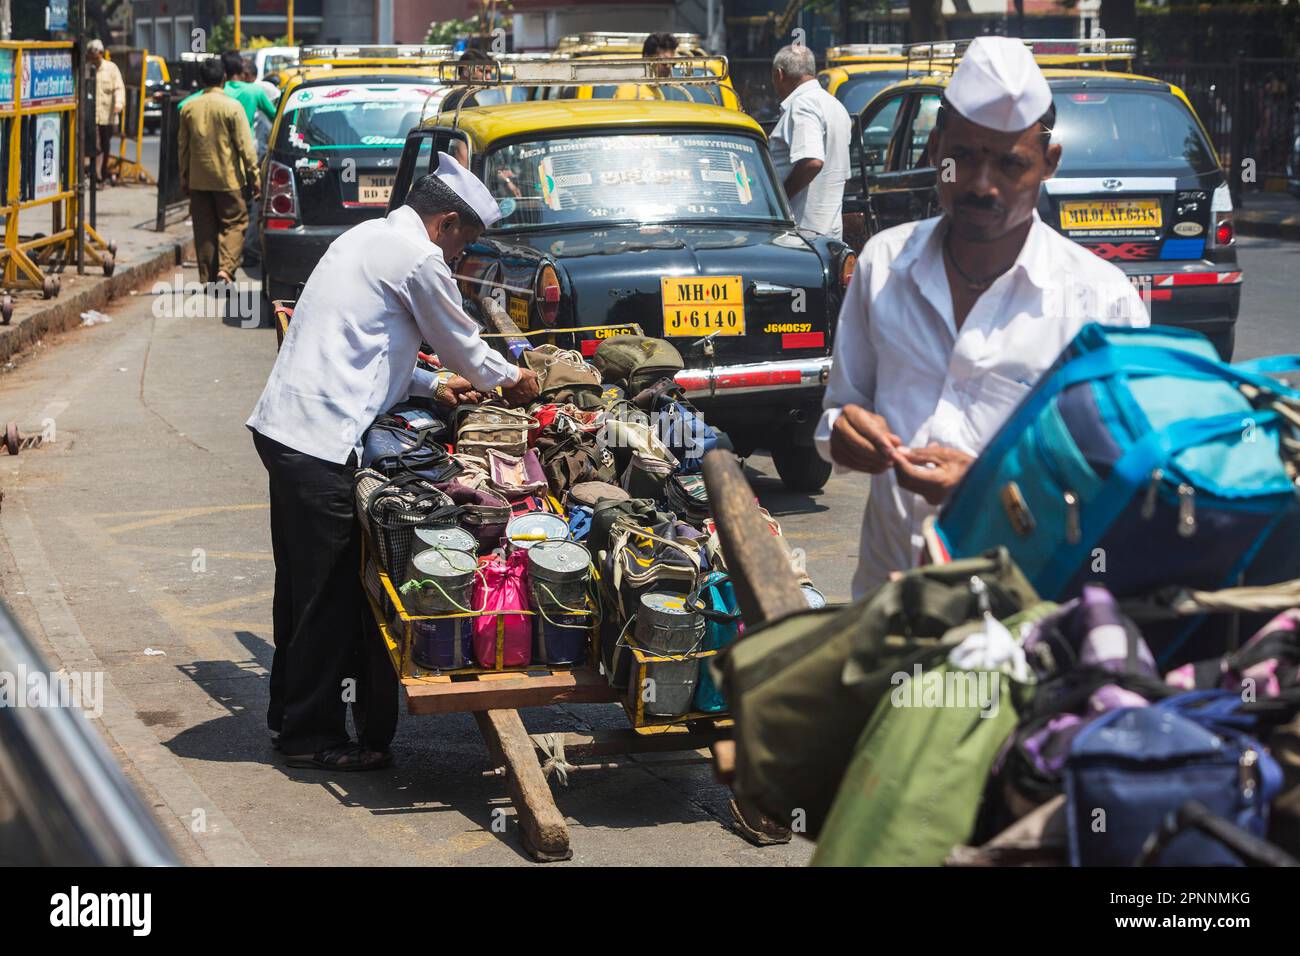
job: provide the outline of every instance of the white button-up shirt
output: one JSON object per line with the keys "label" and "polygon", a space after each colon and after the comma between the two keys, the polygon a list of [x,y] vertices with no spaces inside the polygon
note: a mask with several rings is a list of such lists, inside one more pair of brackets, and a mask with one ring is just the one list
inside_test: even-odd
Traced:
{"label": "white button-up shirt", "polygon": [[419,214],[405,205],[380,218],[357,225],[334,240],[306,282],[267,384],[246,426],[290,448],[327,461],[342,463],[360,446],[361,436],[377,415],[411,394],[430,394],[433,376],[414,372],[422,340],[432,347],[445,367],[466,377],[478,390],[516,382],[520,370],[482,341],[477,323],[463,311],[460,292],[438,246],[430,240]]}
{"label": "white button-up shirt", "polygon": [[[944,216],[909,223],[878,233],[865,245],[840,313],[823,413],[816,432],[817,451],[828,461],[831,430],[844,405],[857,404],[880,415],[909,448],[937,443],[977,456],[1038,379],[1087,322],[1139,327],[1149,325],[1148,310],[1121,270],[1042,223],[1036,213],[1028,237],[1014,265],[979,296],[958,332],[943,257]],[[913,567],[922,545],[921,522],[936,510],[919,496],[900,488],[891,469],[873,477],[860,540],[859,564],[852,587],[856,599],[888,579],[889,572]]]}
{"label": "white button-up shirt", "polygon": [[823,167],[807,188],[789,199],[795,222],[801,228],[836,238],[842,237],[841,215],[844,186],[850,175],[849,145],[851,136],[852,122],[846,109],[834,96],[826,92],[815,79],[809,79],[796,88],[781,104],[782,113],[769,138],[769,147],[778,179],[783,183],[795,165],[803,159],[822,160]]}

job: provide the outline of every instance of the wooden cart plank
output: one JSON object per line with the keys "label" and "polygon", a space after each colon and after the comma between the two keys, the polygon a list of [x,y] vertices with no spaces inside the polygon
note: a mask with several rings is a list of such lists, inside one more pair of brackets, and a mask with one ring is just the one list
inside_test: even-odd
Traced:
{"label": "wooden cart plank", "polygon": [[414,714],[439,714],[543,706],[559,703],[597,703],[616,702],[621,697],[599,673],[591,669],[578,669],[534,676],[512,675],[493,675],[493,679],[437,682],[406,680],[402,682],[406,692],[408,712]]}
{"label": "wooden cart plank", "polygon": [[477,723],[492,756],[507,768],[506,782],[518,819],[525,849],[538,862],[562,861],[572,858],[568,827],[556,804],[536,756],[533,744],[516,710],[493,709],[474,713]]}

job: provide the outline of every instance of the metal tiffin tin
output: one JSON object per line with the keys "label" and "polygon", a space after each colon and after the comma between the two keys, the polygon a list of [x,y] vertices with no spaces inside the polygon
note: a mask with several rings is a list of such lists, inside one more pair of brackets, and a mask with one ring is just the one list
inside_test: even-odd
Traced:
{"label": "metal tiffin tin", "polygon": [[529,587],[532,606],[538,613],[535,619],[534,660],[555,664],[577,663],[586,659],[589,634],[593,618],[587,611],[590,573],[590,555],[582,545],[569,541],[542,541],[528,549]]}
{"label": "metal tiffin tin", "polygon": [[643,650],[658,654],[682,654],[698,649],[702,644],[705,627],[705,618],[686,606],[686,598],[679,594],[652,592],[641,596],[635,626],[635,644]]}
{"label": "metal tiffin tin", "polygon": [[416,542],[413,546],[413,552],[418,552],[428,548],[439,548],[450,551],[468,552],[475,555],[478,550],[478,541],[470,532],[458,527],[442,527],[434,528],[416,527],[414,531]]}
{"label": "metal tiffin tin", "polygon": [[478,562],[472,553],[434,547],[424,549],[413,555],[408,563],[406,579],[400,589],[403,604],[408,614],[416,616],[463,612],[470,609],[471,591]]}
{"label": "metal tiffin tin", "polygon": [[509,550],[527,549],[542,541],[567,540],[569,536],[569,529],[566,520],[561,516],[545,512],[530,512],[511,519],[506,526],[506,538]]}

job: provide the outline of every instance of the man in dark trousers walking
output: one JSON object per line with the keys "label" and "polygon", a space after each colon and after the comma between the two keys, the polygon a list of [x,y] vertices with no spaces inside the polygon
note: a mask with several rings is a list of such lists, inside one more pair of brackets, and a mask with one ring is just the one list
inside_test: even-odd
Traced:
{"label": "man in dark trousers walking", "polygon": [[179,167],[182,189],[189,193],[200,280],[205,283],[213,281],[232,282],[240,262],[248,213],[243,194],[246,186],[255,199],[260,193],[257,164],[248,118],[239,103],[221,89],[226,75],[220,59],[210,57],[199,66],[203,92],[182,106],[179,136]]}

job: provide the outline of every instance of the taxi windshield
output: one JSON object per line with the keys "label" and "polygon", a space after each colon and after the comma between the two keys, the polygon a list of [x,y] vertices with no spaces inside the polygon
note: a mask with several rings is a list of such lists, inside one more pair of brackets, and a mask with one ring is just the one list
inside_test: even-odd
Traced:
{"label": "taxi windshield", "polygon": [[437,87],[411,84],[387,87],[343,86],[300,88],[292,93],[281,117],[277,148],[304,152],[367,149],[399,149],[404,145],[407,132],[420,121],[422,109],[429,95],[439,91]]}
{"label": "taxi windshield", "polygon": [[608,222],[655,222],[705,219],[781,221],[788,219],[759,144],[747,136],[709,131],[648,134],[595,135],[540,140],[506,145],[487,154],[483,176],[505,213],[496,229]]}
{"label": "taxi windshield", "polygon": [[1152,91],[1056,91],[1053,98],[1058,113],[1053,140],[1062,144],[1061,174],[1131,173],[1139,170],[1172,172],[1179,175],[1208,173],[1218,169],[1218,160],[1188,108],[1171,94]]}

